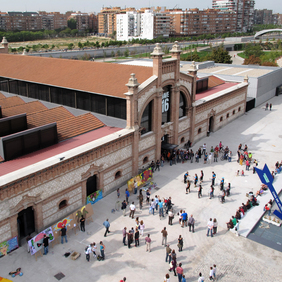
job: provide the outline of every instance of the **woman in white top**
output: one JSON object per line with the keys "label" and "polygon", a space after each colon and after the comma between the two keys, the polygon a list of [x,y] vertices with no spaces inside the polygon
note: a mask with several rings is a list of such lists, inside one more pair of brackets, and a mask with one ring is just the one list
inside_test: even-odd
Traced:
{"label": "woman in white top", "polygon": [[164,282],[170,282],[170,278],[169,274],[166,274],[164,278]]}
{"label": "woman in white top", "polygon": [[140,227],[141,236],[143,236],[143,234],[145,226],[143,222],[143,220],[141,220],[140,223],[139,227]]}
{"label": "woman in white top", "polygon": [[96,251],[97,247],[95,243],[95,241],[92,245],[91,243],[91,247],[93,254],[94,257],[98,257],[96,255]]}
{"label": "woman in white top", "polygon": [[182,224],[182,210],[180,210],[178,214],[179,216],[179,224]]}

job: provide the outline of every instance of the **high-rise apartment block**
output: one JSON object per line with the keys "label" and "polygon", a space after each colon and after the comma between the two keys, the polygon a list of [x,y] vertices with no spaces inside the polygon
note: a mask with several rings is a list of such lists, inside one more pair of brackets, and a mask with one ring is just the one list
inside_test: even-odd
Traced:
{"label": "high-rise apartment block", "polygon": [[70,19],[72,19],[76,20],[76,29],[80,30],[78,31],[83,31],[89,29],[89,17],[88,13],[82,13],[79,11],[76,12],[71,14],[69,18]]}
{"label": "high-rise apartment block", "polygon": [[219,9],[223,11],[235,11],[237,15],[236,26],[236,31],[239,32],[246,32],[252,29],[252,27],[254,23],[254,9],[255,1],[253,0],[213,0],[212,4],[212,8],[217,9]]}

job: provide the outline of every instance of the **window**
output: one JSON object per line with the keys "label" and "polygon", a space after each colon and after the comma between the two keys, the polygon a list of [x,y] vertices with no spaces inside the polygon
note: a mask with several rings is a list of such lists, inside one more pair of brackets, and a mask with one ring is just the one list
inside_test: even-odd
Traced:
{"label": "window", "polygon": [[146,133],[152,130],[152,106],[153,102],[151,101],[147,106],[144,111],[141,119],[140,128],[141,135]]}
{"label": "window", "polygon": [[233,110],[233,115],[235,115],[235,110]]}
{"label": "window", "polygon": [[183,137],[182,136],[180,143],[184,143],[185,142],[185,138]]}
{"label": "window", "polygon": [[117,171],[115,175],[115,179],[119,179],[117,178],[121,177],[121,171]]}
{"label": "window", "polygon": [[239,113],[241,111],[241,107],[239,107],[238,110]]}
{"label": "window", "polygon": [[183,93],[181,92],[180,92],[179,107],[179,118],[184,117],[186,115],[185,108],[186,108],[185,97]]}
{"label": "window", "polygon": [[64,200],[60,202],[59,205],[59,209],[62,209],[67,206],[67,202],[68,201]]}
{"label": "window", "polygon": [[201,128],[198,129],[198,134],[202,133],[201,132]]}
{"label": "window", "polygon": [[226,117],[229,118],[229,113],[227,113]]}
{"label": "window", "polygon": [[143,160],[143,164],[145,164],[149,161],[147,155]]}
{"label": "window", "polygon": [[223,117],[221,115],[220,120],[221,123],[223,121]]}

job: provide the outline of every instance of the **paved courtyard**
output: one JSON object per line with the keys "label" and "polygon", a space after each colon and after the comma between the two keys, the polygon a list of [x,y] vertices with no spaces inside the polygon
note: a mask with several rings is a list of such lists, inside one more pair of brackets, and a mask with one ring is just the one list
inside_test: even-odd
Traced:
{"label": "paved courtyard", "polygon": [[[152,196],[171,197],[176,212],[184,208],[189,214],[193,214],[196,221],[195,233],[190,233],[188,228],[181,228],[176,215],[172,226],[168,225],[167,217],[160,220],[158,215],[149,215],[147,205],[140,211],[137,204],[137,216],[145,222],[145,234],[151,233],[153,251],[149,253],[145,251],[144,235],[140,241],[140,247],[129,249],[122,244],[122,229],[135,227],[135,221],[127,216],[123,217],[121,211],[111,213],[117,200],[116,192],[111,193],[93,206],[94,213],[93,221],[86,225],[86,233],[79,232],[75,235],[71,230],[68,235],[68,243],[49,249],[49,254],[36,260],[28,253],[25,246],[0,259],[0,276],[8,278],[8,272],[20,267],[24,273],[23,277],[15,277],[12,281],[57,281],[54,275],[61,271],[65,276],[61,281],[98,281],[117,282],[125,276],[128,281],[163,281],[164,276],[168,271],[169,265],[165,261],[165,249],[161,244],[161,231],[166,225],[168,232],[168,242],[177,254],[177,263],[182,262],[187,281],[197,281],[200,271],[208,282],[209,268],[213,264],[217,265],[218,281],[278,281],[281,274],[282,253],[243,237],[250,231],[263,213],[263,203],[271,198],[269,191],[260,198],[260,206],[252,208],[240,224],[240,231],[243,236],[236,237],[234,233],[226,231],[226,223],[242,202],[247,202],[246,193],[250,191],[256,192],[260,186],[258,176],[250,171],[246,172],[244,177],[235,175],[235,171],[245,168],[239,166],[234,155],[232,162],[221,161],[217,163],[203,164],[203,159],[198,163],[187,163],[170,166],[167,162],[160,172],[155,172],[153,181],[157,183],[159,190],[152,189]],[[274,171],[274,165],[277,160],[281,160],[281,144],[282,96],[273,98],[267,102],[273,104],[273,111],[265,111],[263,106],[258,107],[192,146],[194,150],[205,143],[208,149],[222,141],[224,145],[228,145],[235,156],[238,143],[247,144],[261,168],[267,163],[270,169]],[[222,204],[218,201],[219,185],[215,189],[216,198],[209,200],[208,195],[212,170],[217,174],[217,183],[223,176],[226,183],[231,183],[231,196],[226,199],[226,203]],[[200,174],[200,170],[204,170],[203,197],[198,200],[197,191],[192,185],[191,193],[186,195],[183,180],[183,173],[188,170],[190,175]],[[84,247],[94,241],[98,244],[101,239],[106,244],[105,261],[98,261],[92,257],[89,263],[85,260]],[[206,236],[207,222],[210,217],[218,220],[218,234],[212,238]],[[81,257],[75,261],[62,255],[69,251],[78,251],[82,253]],[[104,239],[104,228],[102,224],[108,217],[111,233]],[[184,245],[183,252],[178,252],[177,239],[180,234],[184,239]],[[124,199],[125,185],[121,190],[121,196],[120,201]],[[129,200],[137,202],[136,195],[131,195]],[[171,281],[179,281],[170,272]],[[274,183],[278,193],[281,186],[277,187]]]}

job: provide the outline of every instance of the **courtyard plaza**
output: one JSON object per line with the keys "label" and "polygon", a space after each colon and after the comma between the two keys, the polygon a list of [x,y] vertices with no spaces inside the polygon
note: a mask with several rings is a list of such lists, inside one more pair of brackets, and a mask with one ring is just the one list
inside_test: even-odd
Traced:
{"label": "courtyard plaza", "polygon": [[[135,215],[145,223],[144,237],[140,237],[140,246],[135,248],[133,243],[131,249],[122,244],[122,229],[135,227],[135,220],[129,217],[129,208],[124,218],[121,210],[111,213],[116,206],[116,201],[124,201],[126,185],[120,188],[120,196],[118,200],[116,190],[92,206],[94,211],[93,222],[86,223],[86,232],[68,232],[68,243],[55,245],[46,256],[36,259],[27,252],[25,244],[17,250],[0,259],[0,276],[8,278],[10,272],[21,266],[23,274],[21,278],[15,277],[13,281],[19,280],[32,282],[43,281],[58,281],[54,276],[61,271],[65,276],[61,281],[103,281],[114,282],[119,281],[124,277],[129,281],[164,281],[164,276],[168,272],[169,264],[165,262],[165,248],[161,244],[161,230],[166,226],[168,233],[168,243],[172,249],[176,249],[177,263],[181,262],[187,281],[197,281],[200,271],[208,282],[210,265],[216,264],[218,281],[278,281],[281,276],[282,253],[246,238],[263,214],[264,203],[269,201],[272,197],[269,190],[259,198],[260,205],[252,208],[241,221],[239,231],[242,235],[237,237],[232,231],[227,231],[226,223],[236,211],[241,204],[247,201],[246,193],[251,191],[256,192],[260,187],[261,183],[257,175],[251,171],[245,171],[245,176],[236,176],[236,171],[245,169],[245,165],[241,166],[237,163],[237,148],[239,144],[248,145],[249,150],[258,161],[260,169],[266,163],[271,171],[275,170],[275,161],[282,161],[281,144],[282,96],[277,96],[267,102],[273,104],[272,111],[265,111],[264,105],[259,106],[196,143],[191,145],[194,152],[206,142],[208,153],[211,146],[215,147],[220,141],[233,152],[232,162],[222,161],[203,164],[203,156],[198,163],[181,163],[171,166],[166,162],[159,172],[155,172],[152,180],[157,184],[158,189],[152,189],[151,198],[158,194],[162,198],[171,196],[175,214],[173,225],[169,227],[167,216],[160,219],[157,213],[149,215],[149,209],[144,200],[143,210],[139,209],[137,195],[130,194],[129,202],[134,201],[137,207]],[[188,170],[191,181],[196,173],[200,176],[200,170],[204,171],[202,198],[198,199],[197,189],[191,183],[191,193],[186,194],[182,175]],[[105,245],[105,261],[97,261],[91,253],[90,263],[86,261],[84,250],[88,244],[95,242],[98,247],[101,239]],[[178,222],[177,212],[181,209],[185,209],[189,217],[192,213],[195,219],[195,233],[189,232],[188,227],[181,228]],[[225,181],[225,187],[231,182],[231,195],[227,197],[225,203],[221,204],[217,198],[220,193],[219,183],[223,176]],[[218,232],[213,238],[206,236],[208,218],[216,218],[218,222]],[[215,198],[209,199],[208,195],[213,170],[216,174]],[[81,253],[81,257],[75,261],[64,257],[65,252],[76,251]],[[148,233],[152,237],[151,252],[146,252],[145,239]],[[184,239],[183,252],[178,252],[177,239],[180,234]],[[105,228],[102,223],[108,218],[111,225],[108,236],[104,237]],[[281,175],[275,178],[274,186],[279,194],[281,187]],[[171,271],[169,281],[178,281]]]}

